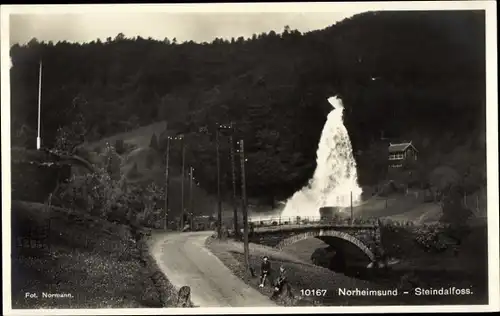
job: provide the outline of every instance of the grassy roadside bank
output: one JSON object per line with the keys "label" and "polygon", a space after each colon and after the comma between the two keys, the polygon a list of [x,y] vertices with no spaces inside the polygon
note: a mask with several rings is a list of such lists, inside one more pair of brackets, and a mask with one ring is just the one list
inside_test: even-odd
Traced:
{"label": "grassy roadside bank", "polygon": [[[302,290],[315,289],[326,290],[325,296],[330,297],[337,296],[335,292],[339,287],[352,288],[370,286],[369,282],[348,278],[341,275],[335,278],[331,278],[331,274],[328,270],[297,259],[285,253],[278,251],[266,246],[250,243],[250,265],[255,269],[256,277],[252,278],[245,270],[243,250],[242,244],[238,242],[228,241],[219,241],[213,238],[208,238],[206,242],[206,247],[216,256],[238,277],[243,280],[246,284],[259,291],[264,295],[270,297],[272,293],[272,289],[269,285],[262,289],[257,286],[259,282],[258,277],[261,259],[263,255],[268,255],[273,266],[273,271],[271,271],[271,279],[274,280],[277,276],[276,272],[280,265],[283,265],[287,270],[289,280],[294,298],[292,300],[284,299],[279,299],[276,303],[280,305],[289,306],[319,306],[323,305],[324,297],[307,296],[301,294]],[[341,300],[339,305],[349,305],[347,300]]]}
{"label": "grassy roadside bank", "polygon": [[[16,309],[31,308],[120,308],[173,307],[177,298],[177,292],[159,270],[147,251],[147,232],[142,230],[135,234],[131,234],[130,227],[111,223],[102,219],[54,207],[50,209],[41,204],[12,201],[12,307]],[[39,248],[35,250],[34,235],[40,235],[47,235],[38,244]],[[48,294],[55,294],[49,299]]]}
{"label": "grassy roadside bank", "polygon": [[[425,295],[404,294],[402,289],[398,290],[398,296],[350,296],[341,294],[340,290],[366,289],[371,290],[394,290],[400,285],[400,280],[385,282],[362,280],[331,271],[325,268],[315,266],[303,259],[291,260],[291,254],[277,251],[271,248],[260,245],[250,244],[250,265],[259,273],[260,261],[263,255],[268,255],[276,270],[280,264],[284,265],[288,272],[289,282],[295,297],[293,301],[281,300],[276,303],[282,305],[305,306],[331,306],[404,305],[466,304],[484,304],[488,301],[486,293],[477,287],[472,287],[474,289],[472,295]],[[271,296],[271,288],[258,289],[258,278],[251,278],[245,271],[243,248],[241,243],[230,241],[221,242],[208,237],[206,244],[207,248],[215,255],[237,276],[250,286],[260,291],[267,296]],[[445,288],[454,286],[458,287],[463,286],[471,289],[471,284],[465,284],[460,278],[460,274],[456,274],[457,279],[450,280],[440,279],[430,283],[425,282],[418,284],[427,289],[437,289],[441,287]],[[306,296],[303,290],[317,290],[323,290],[324,296]],[[470,279],[471,275],[463,275],[464,279]],[[408,282],[403,282],[403,288],[407,288]]]}

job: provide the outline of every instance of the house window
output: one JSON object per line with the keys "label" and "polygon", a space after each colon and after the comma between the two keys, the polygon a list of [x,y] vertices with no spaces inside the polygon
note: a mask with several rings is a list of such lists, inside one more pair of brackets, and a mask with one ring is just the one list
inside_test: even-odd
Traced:
{"label": "house window", "polygon": [[404,159],[404,154],[402,153],[398,153],[396,154],[392,154],[389,156],[389,160],[399,160]]}

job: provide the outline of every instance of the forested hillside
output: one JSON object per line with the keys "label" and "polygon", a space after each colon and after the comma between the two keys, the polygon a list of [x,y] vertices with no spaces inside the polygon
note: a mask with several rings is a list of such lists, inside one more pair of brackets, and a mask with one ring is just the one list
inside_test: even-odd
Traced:
{"label": "forested hillside", "polygon": [[[53,144],[58,127],[68,124],[76,112],[82,112],[87,126],[86,140],[90,141],[160,121],[167,120],[170,129],[186,133],[187,159],[196,169],[200,182],[209,193],[216,190],[215,148],[212,136],[198,132],[205,125],[212,131],[216,123],[236,123],[237,138],[244,139],[246,144],[248,192],[250,196],[284,198],[305,184],[314,171],[317,145],[327,113],[332,109],[325,98],[337,93],[345,103],[345,120],[356,154],[361,184],[374,184],[383,176],[386,160],[381,134],[395,140],[412,140],[421,153],[421,166],[427,171],[442,165],[449,165],[470,182],[470,190],[475,190],[485,183],[485,38],[484,12],[461,11],[439,12],[373,12],[357,15],[325,29],[303,34],[286,26],[282,33],[255,34],[251,39],[215,40],[211,43],[178,42],[174,39],[157,40],[140,38],[127,38],[123,33],[107,40],[80,44],[64,42],[42,43],[34,39],[25,46],[15,45],[11,48],[12,146],[34,147],[37,120],[38,62],[43,59],[42,118],[45,145]],[[223,144],[225,180],[230,184],[229,151]]]}

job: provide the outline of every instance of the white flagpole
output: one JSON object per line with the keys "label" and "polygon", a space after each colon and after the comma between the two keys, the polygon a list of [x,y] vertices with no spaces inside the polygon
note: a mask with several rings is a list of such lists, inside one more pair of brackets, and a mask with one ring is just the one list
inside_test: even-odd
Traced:
{"label": "white flagpole", "polygon": [[40,134],[41,126],[40,122],[41,112],[41,94],[42,66],[42,61],[40,61],[39,72],[39,82],[38,101],[38,125],[37,144],[37,150],[39,150],[41,146],[41,138]]}

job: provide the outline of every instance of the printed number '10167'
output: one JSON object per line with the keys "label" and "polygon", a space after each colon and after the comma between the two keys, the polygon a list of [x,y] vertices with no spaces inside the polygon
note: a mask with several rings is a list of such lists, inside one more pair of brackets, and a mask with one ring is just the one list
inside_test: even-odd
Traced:
{"label": "printed number '10167'", "polygon": [[302,296],[311,297],[316,297],[325,296],[327,292],[327,290],[325,289],[301,289],[300,292]]}

